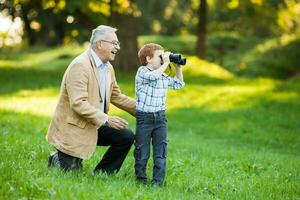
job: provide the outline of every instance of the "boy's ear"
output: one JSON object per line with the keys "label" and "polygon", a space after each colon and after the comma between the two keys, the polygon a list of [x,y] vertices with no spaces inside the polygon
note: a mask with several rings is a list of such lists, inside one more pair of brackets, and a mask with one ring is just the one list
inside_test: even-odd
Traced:
{"label": "boy's ear", "polygon": [[148,64],[149,63],[151,59],[151,57],[150,56],[146,56],[146,60]]}

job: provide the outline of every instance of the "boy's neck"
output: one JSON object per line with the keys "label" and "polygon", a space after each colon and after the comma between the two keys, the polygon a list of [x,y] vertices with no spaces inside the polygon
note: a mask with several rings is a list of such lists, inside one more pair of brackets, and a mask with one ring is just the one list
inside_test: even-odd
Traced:
{"label": "boy's neck", "polygon": [[154,69],[151,64],[148,63],[146,66],[147,68]]}

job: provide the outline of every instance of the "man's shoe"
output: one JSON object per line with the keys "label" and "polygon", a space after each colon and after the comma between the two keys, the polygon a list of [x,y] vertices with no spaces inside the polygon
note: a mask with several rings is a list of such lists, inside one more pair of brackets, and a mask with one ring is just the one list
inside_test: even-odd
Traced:
{"label": "man's shoe", "polygon": [[49,156],[48,163],[48,167],[54,167],[61,168],[58,156],[58,154],[59,153],[55,152],[53,153]]}

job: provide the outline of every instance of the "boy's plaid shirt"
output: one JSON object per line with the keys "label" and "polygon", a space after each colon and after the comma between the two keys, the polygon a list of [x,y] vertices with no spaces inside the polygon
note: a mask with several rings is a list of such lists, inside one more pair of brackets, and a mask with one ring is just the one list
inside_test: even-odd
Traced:
{"label": "boy's plaid shirt", "polygon": [[166,97],[167,89],[180,89],[184,86],[184,82],[182,82],[176,77],[173,78],[166,75],[165,73],[160,76],[156,76],[153,72],[155,70],[145,66],[141,66],[138,70],[135,78],[136,100],[136,110],[144,112],[154,112],[166,110]]}

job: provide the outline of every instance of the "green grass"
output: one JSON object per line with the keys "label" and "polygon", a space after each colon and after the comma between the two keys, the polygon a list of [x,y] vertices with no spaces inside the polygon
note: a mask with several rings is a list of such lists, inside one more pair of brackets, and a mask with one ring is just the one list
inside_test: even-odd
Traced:
{"label": "green grass", "polygon": [[[83,163],[83,170],[78,173],[64,173],[58,170],[47,168],[47,159],[53,148],[45,140],[45,135],[56,104],[62,75],[71,58],[85,48],[78,46],[71,46],[57,49],[32,49],[22,52],[2,52],[0,60],[0,162],[0,199],[264,199],[300,199],[300,121],[300,79],[296,78],[286,81],[282,81],[269,78],[241,78],[236,76],[218,65],[200,60],[193,56],[188,56],[188,62],[184,69],[186,87],[182,90],[168,92],[168,109],[169,137],[166,185],[160,189],[135,184],[133,167],[134,161],[132,148],[119,174],[108,177],[104,175],[93,175],[92,170],[107,148],[99,147],[91,159]],[[128,95],[134,97],[134,74],[125,74],[117,72],[120,88]],[[131,128],[135,129],[133,118],[113,106],[111,114],[119,115],[128,120]],[[151,159],[147,170],[151,176],[152,161]]]}

